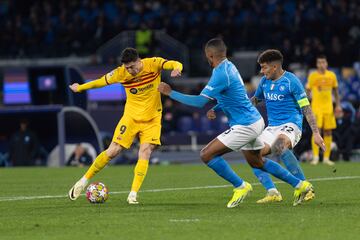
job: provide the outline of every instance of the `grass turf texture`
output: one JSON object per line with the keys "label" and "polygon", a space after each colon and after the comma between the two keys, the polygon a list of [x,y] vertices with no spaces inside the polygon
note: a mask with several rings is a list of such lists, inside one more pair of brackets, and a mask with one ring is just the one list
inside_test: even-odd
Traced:
{"label": "grass turf texture", "polygon": [[[90,204],[83,195],[75,203],[64,197],[75,181],[84,173],[85,169],[75,168],[23,168],[1,169],[0,216],[0,239],[95,239],[235,239],[358,239],[360,235],[360,192],[360,167],[360,163],[338,163],[335,168],[322,165],[316,166],[303,165],[306,176],[311,179],[328,178],[336,178],[322,181],[312,181],[316,191],[316,200],[296,207],[291,206],[293,190],[288,184],[277,184],[285,200],[281,203],[262,205],[256,204],[256,200],[264,196],[265,191],[258,183],[252,173],[250,167],[245,164],[234,164],[234,169],[245,179],[253,184],[254,191],[238,208],[227,209],[226,204],[232,195],[232,188],[223,181],[204,165],[188,165],[150,166],[148,176],[139,195],[140,205],[128,205],[125,200],[132,181],[133,166],[110,166],[98,174],[93,180],[105,183],[110,189],[110,199],[104,204]],[[178,188],[204,187],[205,186],[220,186],[218,187],[187,190]],[[48,198],[32,199],[31,196],[49,196]],[[335,179],[344,176],[356,176],[351,179]],[[30,199],[14,200],[29,195]],[[148,190],[161,190],[155,193]]]}

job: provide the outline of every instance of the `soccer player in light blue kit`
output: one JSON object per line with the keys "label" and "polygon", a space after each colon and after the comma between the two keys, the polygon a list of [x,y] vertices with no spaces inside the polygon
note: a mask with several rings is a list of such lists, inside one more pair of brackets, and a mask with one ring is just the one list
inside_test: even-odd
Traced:
{"label": "soccer player in light blue kit", "polygon": [[[268,49],[259,55],[258,62],[264,75],[261,79],[254,96],[251,100],[255,105],[260,101],[265,101],[266,105],[268,120],[268,125],[258,139],[266,145],[261,151],[262,156],[272,153],[280,157],[285,166],[293,175],[302,180],[306,179],[297,159],[290,149],[294,148],[301,138],[302,132],[303,114],[305,116],[313,132],[315,143],[324,150],[325,146],[321,136],[304,89],[299,79],[292,73],[282,69],[283,57],[280,51],[273,49]],[[282,201],[282,197],[280,193],[276,188],[269,174],[258,168],[254,168],[253,170],[258,179],[267,190],[267,194],[264,198],[257,201],[259,203],[277,202]],[[307,193],[305,197],[305,201],[313,199],[315,197],[313,190]]]}
{"label": "soccer player in light blue kit", "polygon": [[223,154],[233,151],[238,151],[242,150],[249,164],[254,168],[261,169],[292,185],[295,189],[294,196],[294,206],[302,201],[307,192],[311,190],[312,186],[309,182],[298,179],[276,162],[268,159],[265,162],[260,155],[260,151],[265,145],[257,139],[264,128],[264,122],[261,116],[257,110],[251,103],[247,96],[241,76],[236,68],[226,57],[226,47],[224,43],[221,39],[212,39],[205,45],[205,53],[209,63],[214,68],[211,78],[207,85],[202,91],[200,95],[186,95],[171,89],[169,85],[165,83],[160,83],[158,89],[162,94],[167,95],[171,98],[184,104],[196,107],[201,108],[212,99],[217,101],[216,109],[221,109],[227,117],[229,122],[230,128],[211,141],[208,145],[201,150],[200,154],[201,160],[221,177],[232,184],[234,187],[234,193],[232,199],[228,202],[227,207],[232,208],[240,204],[252,189],[252,187],[249,183],[244,181],[235,173],[231,167],[222,157]]}

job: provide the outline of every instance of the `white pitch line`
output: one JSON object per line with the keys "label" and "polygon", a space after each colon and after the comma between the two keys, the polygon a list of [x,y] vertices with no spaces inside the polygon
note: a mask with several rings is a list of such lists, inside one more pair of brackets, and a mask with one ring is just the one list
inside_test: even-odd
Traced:
{"label": "white pitch line", "polygon": [[[222,188],[231,187],[231,185],[215,185],[211,186],[203,186],[191,187],[173,188],[153,189],[140,191],[143,192],[158,192],[177,191],[190,190],[211,189]],[[47,195],[43,196],[22,196],[4,197],[0,197],[0,202],[13,201],[29,200],[44,199],[63,198],[67,198],[69,196],[65,195]],[[356,179],[360,179],[360,176],[345,176],[341,177],[333,177],[319,178],[307,179],[312,182],[329,181],[349,180]],[[127,191],[120,191],[116,192],[110,192],[110,194],[126,194],[129,192]],[[281,184],[286,182],[280,181],[276,181],[275,184]],[[259,184],[261,183],[258,182],[254,183],[250,183],[253,185],[261,185]]]}
{"label": "white pitch line", "polygon": [[196,218],[194,219],[169,219],[169,222],[198,222],[201,220]]}

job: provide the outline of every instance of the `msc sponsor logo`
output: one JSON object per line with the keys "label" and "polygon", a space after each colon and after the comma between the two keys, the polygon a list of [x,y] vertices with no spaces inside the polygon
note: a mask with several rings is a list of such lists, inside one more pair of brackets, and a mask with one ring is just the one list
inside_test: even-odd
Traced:
{"label": "msc sponsor logo", "polygon": [[142,92],[149,89],[153,88],[155,86],[152,84],[150,84],[144,87],[138,88],[132,88],[130,89],[130,93],[135,94],[139,93],[137,92]]}
{"label": "msc sponsor logo", "polygon": [[280,94],[272,93],[264,93],[264,96],[267,100],[280,101],[284,100],[284,95]]}

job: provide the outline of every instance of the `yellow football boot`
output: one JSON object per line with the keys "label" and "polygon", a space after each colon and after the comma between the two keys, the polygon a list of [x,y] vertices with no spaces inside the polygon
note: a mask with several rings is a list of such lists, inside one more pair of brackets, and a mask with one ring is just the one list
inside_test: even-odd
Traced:
{"label": "yellow football boot", "polygon": [[304,198],[304,201],[310,201],[314,199],[315,197],[315,192],[313,188],[307,193],[306,194]]}
{"label": "yellow football boot", "polygon": [[296,189],[295,188],[294,195],[294,199],[293,206],[297,206],[298,205],[304,201],[305,201],[305,197],[310,191],[314,192],[314,189],[311,183],[307,181],[302,181],[302,183],[300,187]]}
{"label": "yellow football boot", "polygon": [[277,191],[275,192],[268,192],[265,197],[257,201],[257,203],[262,204],[270,203],[275,202],[281,202],[283,200],[282,197],[281,193]]}
{"label": "yellow football boot", "polygon": [[228,202],[227,207],[228,208],[233,208],[239,205],[249,193],[253,190],[252,186],[248,182],[244,182],[245,186],[241,188],[236,188],[233,190],[234,192],[232,199]]}

